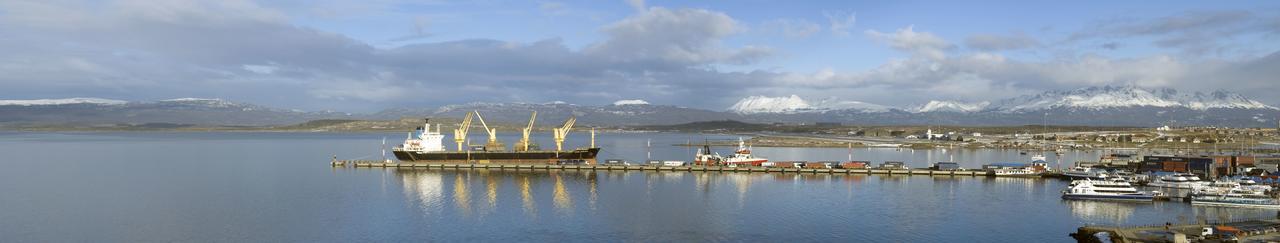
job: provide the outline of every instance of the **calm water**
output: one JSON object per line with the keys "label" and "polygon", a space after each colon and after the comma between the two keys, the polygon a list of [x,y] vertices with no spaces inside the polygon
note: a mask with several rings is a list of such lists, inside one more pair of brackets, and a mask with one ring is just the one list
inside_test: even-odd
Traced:
{"label": "calm water", "polygon": [[[417,170],[330,168],[329,157],[378,159],[381,138],[402,139],[404,134],[229,133],[0,133],[0,242],[259,241],[837,241],[942,241],[1059,242],[1072,241],[1067,235],[1083,224],[1157,224],[1205,219],[1218,220],[1274,216],[1276,211],[1193,207],[1183,203],[1140,204],[1064,201],[1058,197],[1066,182],[1034,179],[908,176],[737,174],[668,172],[511,172],[456,170]],[[598,144],[605,149],[601,157],[644,161],[648,150],[654,159],[690,160],[691,150],[669,144],[737,137],[690,134],[600,134]],[[901,160],[920,168],[933,162],[953,160],[970,169],[990,162],[1027,161],[1014,150],[938,150],[854,149],[855,160]],[[844,160],[848,149],[756,148],[756,154],[776,160]],[[1095,160],[1097,153],[1067,153],[1062,159],[1064,165],[1079,160]],[[570,146],[584,146],[588,138],[581,134],[570,138]],[[537,138],[549,141],[550,134],[537,134]]]}

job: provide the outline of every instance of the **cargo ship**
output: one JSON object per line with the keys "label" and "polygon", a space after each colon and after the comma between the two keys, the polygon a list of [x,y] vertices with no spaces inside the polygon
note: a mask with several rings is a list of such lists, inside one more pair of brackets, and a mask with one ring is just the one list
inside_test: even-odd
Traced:
{"label": "cargo ship", "polygon": [[[453,163],[535,164],[596,164],[596,157],[600,150],[594,143],[595,132],[591,130],[591,147],[566,150],[562,149],[562,144],[576,121],[575,117],[570,117],[563,126],[553,129],[553,135],[556,146],[555,150],[543,150],[529,139],[537,115],[536,111],[531,115],[528,125],[522,131],[522,139],[509,149],[496,138],[496,129],[489,128],[476,110],[467,114],[458,128],[454,129],[454,141],[457,145],[456,151],[449,151],[444,144],[444,136],[438,123],[433,131],[429,118],[424,121],[424,125],[409,133],[403,144],[397,146],[392,149],[395,157],[402,162]],[[471,145],[466,139],[474,113],[490,137],[485,145]]]}

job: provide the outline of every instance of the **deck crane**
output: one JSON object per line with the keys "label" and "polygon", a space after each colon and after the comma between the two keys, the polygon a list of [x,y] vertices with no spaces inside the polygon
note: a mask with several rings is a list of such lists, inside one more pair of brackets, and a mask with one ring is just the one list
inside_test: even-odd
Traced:
{"label": "deck crane", "polygon": [[555,128],[553,131],[553,135],[556,146],[557,151],[562,151],[563,149],[562,145],[567,135],[573,126],[576,121],[576,118],[571,116],[564,124],[561,128]]}
{"label": "deck crane", "polygon": [[530,148],[530,134],[533,128],[537,116],[537,112],[533,111],[530,118],[527,126],[522,129],[522,137],[520,141],[514,145],[514,149],[518,151],[528,151]]}
{"label": "deck crane", "polygon": [[505,150],[505,145],[499,142],[496,137],[496,128],[489,128],[484,120],[478,111],[473,111],[477,117],[488,134],[488,141],[485,146],[485,151],[500,151]]}
{"label": "deck crane", "polygon": [[457,144],[458,151],[464,151],[464,144],[466,140],[469,129],[471,125],[472,117],[473,113],[467,113],[464,118],[459,127],[454,130],[454,139]]}

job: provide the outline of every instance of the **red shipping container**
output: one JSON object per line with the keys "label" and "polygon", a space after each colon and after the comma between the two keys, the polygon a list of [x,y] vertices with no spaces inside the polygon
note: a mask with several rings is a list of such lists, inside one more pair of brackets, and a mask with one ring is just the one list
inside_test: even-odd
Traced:
{"label": "red shipping container", "polygon": [[850,162],[844,162],[841,166],[842,168],[847,169],[865,169],[869,163],[868,162],[852,161]]}
{"label": "red shipping container", "polygon": [[1253,166],[1255,163],[1256,158],[1252,156],[1239,156],[1237,162],[1237,166]]}
{"label": "red shipping container", "polygon": [[1170,161],[1166,162],[1162,162],[1162,171],[1181,172],[1186,172],[1187,170],[1187,163],[1185,162],[1175,162]]}

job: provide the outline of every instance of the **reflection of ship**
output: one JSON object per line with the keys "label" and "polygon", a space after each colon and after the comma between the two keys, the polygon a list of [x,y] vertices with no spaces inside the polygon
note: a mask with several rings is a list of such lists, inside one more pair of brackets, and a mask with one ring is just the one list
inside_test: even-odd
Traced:
{"label": "reflection of ship", "polygon": [[769,160],[765,158],[757,157],[753,156],[750,148],[746,145],[744,140],[739,137],[739,144],[738,148],[732,156],[726,158],[721,156],[717,153],[712,152],[709,145],[705,145],[695,156],[695,164],[702,165],[723,165],[736,166],[741,165],[760,166]]}
{"label": "reflection of ship", "polygon": [[1064,203],[1067,204],[1071,212],[1075,217],[1091,221],[1107,221],[1117,224],[1127,222],[1134,212],[1138,204],[1118,202],[1090,201],[1086,200],[1065,200]]}
{"label": "reflection of ship", "polygon": [[[506,163],[587,163],[594,164],[596,156],[601,149],[594,146],[594,130],[591,130],[592,139],[590,147],[570,150],[562,150],[562,144],[577,119],[571,116],[562,127],[552,129],[556,146],[556,150],[541,150],[538,145],[532,143],[529,136],[536,118],[536,111],[531,117],[527,126],[522,130],[522,139],[513,146],[512,151],[508,151],[505,145],[496,139],[496,129],[489,128],[477,111],[467,114],[458,128],[454,130],[454,140],[457,144],[457,151],[447,151],[443,144],[444,136],[441,132],[439,123],[432,131],[429,119],[423,126],[416,129],[415,133],[410,133],[403,144],[394,148],[393,152],[398,160],[410,162]],[[484,145],[467,145],[466,135],[470,128],[473,114],[478,118],[488,134],[488,142]]]}

